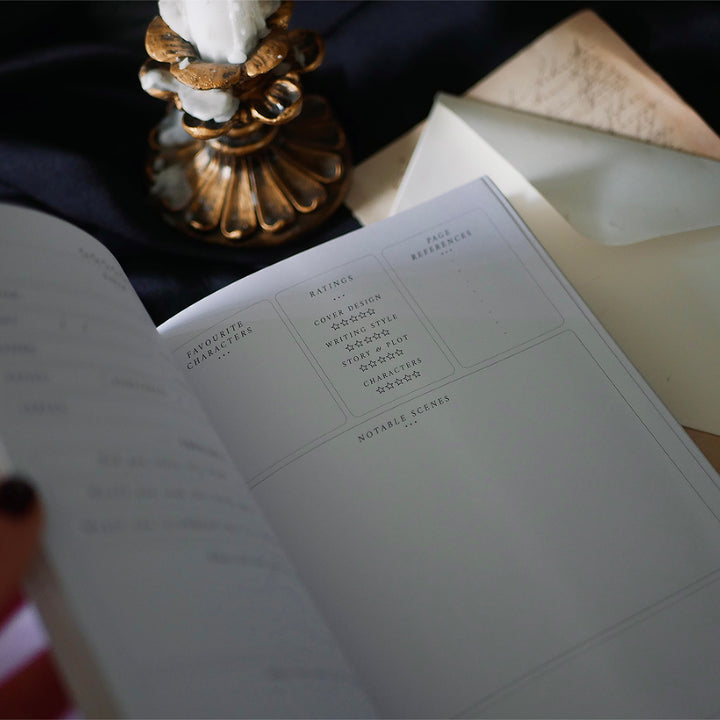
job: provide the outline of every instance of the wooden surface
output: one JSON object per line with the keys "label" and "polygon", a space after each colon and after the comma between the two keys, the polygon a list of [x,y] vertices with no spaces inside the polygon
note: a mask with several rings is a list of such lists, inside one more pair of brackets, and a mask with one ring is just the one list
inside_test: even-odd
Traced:
{"label": "wooden surface", "polygon": [[715,435],[702,431],[697,430],[690,428],[685,428],[687,433],[717,471],[720,472],[720,436]]}

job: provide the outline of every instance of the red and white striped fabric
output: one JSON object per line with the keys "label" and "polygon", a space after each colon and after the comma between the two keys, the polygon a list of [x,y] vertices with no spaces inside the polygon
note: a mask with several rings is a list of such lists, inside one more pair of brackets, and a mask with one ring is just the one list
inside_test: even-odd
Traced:
{"label": "red and white striped fabric", "polygon": [[47,634],[37,611],[30,601],[19,594],[4,608],[0,609],[0,718],[79,718],[80,716],[60,678],[50,652]]}

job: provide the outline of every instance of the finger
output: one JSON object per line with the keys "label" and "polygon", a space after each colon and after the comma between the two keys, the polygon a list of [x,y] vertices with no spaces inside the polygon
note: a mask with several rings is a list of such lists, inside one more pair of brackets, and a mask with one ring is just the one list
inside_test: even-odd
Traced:
{"label": "finger", "polygon": [[0,481],[0,609],[12,602],[38,548],[43,518],[36,492],[28,481],[18,476],[13,476]]}

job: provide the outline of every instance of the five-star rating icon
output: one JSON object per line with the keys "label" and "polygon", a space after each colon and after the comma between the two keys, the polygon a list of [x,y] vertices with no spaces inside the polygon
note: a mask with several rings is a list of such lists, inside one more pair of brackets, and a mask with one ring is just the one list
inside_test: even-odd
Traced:
{"label": "five-star rating icon", "polygon": [[389,380],[384,384],[380,384],[375,387],[375,391],[380,394],[390,392],[396,388],[401,386],[421,377],[421,373],[415,369],[412,373],[407,373],[402,376],[400,376],[393,380]]}
{"label": "five-star rating icon", "polygon": [[[385,365],[403,357],[406,352],[403,348],[390,348],[398,342],[403,342],[408,336],[394,335],[388,327],[372,327],[396,319],[398,315],[389,315],[385,320],[371,323],[372,332],[366,333],[364,327],[350,331],[353,335],[363,334],[353,341],[348,341],[343,347],[347,353],[357,353],[361,351],[360,356],[343,361],[344,366],[351,363],[363,374],[378,371]],[[386,372],[382,372],[375,378],[364,382],[374,384],[374,390],[380,394],[389,393],[420,378],[422,374],[417,370],[409,371],[404,374],[389,378],[383,376],[393,375],[401,368],[392,366]],[[367,308],[336,319],[329,327],[334,333],[355,326],[362,321],[377,314],[376,308]],[[354,365],[361,357],[364,361]],[[367,359],[371,355],[375,356]]]}

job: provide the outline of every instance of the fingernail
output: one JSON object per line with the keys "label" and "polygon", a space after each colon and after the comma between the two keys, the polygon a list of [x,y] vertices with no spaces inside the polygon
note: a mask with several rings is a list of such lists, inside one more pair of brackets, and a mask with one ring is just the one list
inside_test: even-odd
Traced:
{"label": "fingernail", "polygon": [[25,479],[19,476],[9,476],[0,482],[0,512],[8,516],[18,518],[30,512],[37,500],[37,495],[32,485]]}

